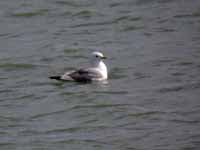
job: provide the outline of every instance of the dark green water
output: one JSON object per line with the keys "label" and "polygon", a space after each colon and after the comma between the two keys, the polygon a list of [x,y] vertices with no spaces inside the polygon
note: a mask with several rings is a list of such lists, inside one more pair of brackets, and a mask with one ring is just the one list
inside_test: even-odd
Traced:
{"label": "dark green water", "polygon": [[[86,0],[31,0],[27,1],[17,0],[5,0],[0,2],[0,136],[0,150],[61,150],[65,149],[74,150],[198,150],[200,146],[200,14],[200,0],[112,0],[108,1]],[[106,62],[109,69],[109,78],[108,83],[79,84],[75,83],[63,83],[50,80],[48,76],[64,72],[74,66],[83,66],[87,64],[87,57],[93,50],[100,50],[109,58]]]}

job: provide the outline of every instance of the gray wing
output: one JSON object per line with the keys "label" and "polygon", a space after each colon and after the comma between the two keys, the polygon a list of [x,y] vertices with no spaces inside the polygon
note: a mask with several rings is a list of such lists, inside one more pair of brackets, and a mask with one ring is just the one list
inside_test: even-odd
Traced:
{"label": "gray wing", "polygon": [[70,77],[75,80],[81,82],[87,82],[100,78],[102,78],[102,74],[97,69],[91,68],[87,68],[89,69],[80,69],[73,72],[69,74]]}

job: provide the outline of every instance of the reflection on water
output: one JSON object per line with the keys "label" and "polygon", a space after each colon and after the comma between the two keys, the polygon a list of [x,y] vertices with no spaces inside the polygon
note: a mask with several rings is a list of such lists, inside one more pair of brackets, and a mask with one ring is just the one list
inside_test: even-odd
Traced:
{"label": "reflection on water", "polygon": [[[0,149],[8,150],[13,149],[83,149],[87,150],[112,149],[144,149],[148,150],[165,149],[198,149],[200,145],[199,116],[200,63],[199,58],[200,54],[199,47],[200,41],[199,28],[200,16],[198,0],[183,1],[173,0],[150,0],[114,1],[62,0],[36,1],[30,0],[28,1],[0,1],[1,30],[0,35],[0,84]],[[71,82],[59,82],[48,79],[50,75],[64,72],[73,66],[86,65],[88,54],[94,50],[100,50],[108,56],[109,80],[105,82],[97,82],[90,84],[82,84]]]}

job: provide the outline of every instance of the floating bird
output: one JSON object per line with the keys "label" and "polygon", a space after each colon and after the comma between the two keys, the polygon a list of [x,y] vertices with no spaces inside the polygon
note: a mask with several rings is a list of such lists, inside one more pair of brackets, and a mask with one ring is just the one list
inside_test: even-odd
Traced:
{"label": "floating bird", "polygon": [[101,52],[93,52],[92,55],[92,65],[94,65],[90,68],[83,68],[70,71],[67,72],[63,75],[59,76],[52,76],[48,78],[53,79],[67,81],[71,81],[84,82],[99,81],[103,81],[107,79],[108,77],[107,67],[103,61],[103,59],[107,59],[106,58]]}

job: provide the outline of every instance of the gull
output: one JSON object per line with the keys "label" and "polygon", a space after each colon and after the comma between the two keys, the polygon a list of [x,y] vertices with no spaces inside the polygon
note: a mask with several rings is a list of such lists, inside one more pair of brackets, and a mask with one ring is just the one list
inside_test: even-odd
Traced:
{"label": "gull", "polygon": [[83,68],[70,71],[66,72],[64,75],[58,76],[52,76],[48,78],[53,79],[67,81],[86,82],[97,81],[103,81],[107,79],[108,77],[108,73],[107,68],[104,62],[103,63],[103,59],[107,59],[106,58],[101,52],[93,52],[92,55],[92,64],[93,66],[89,68]]}

